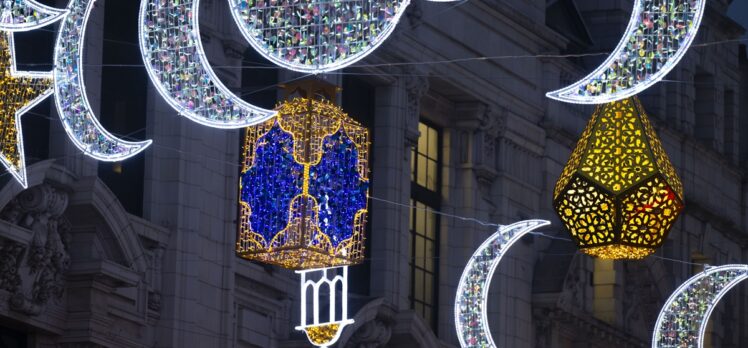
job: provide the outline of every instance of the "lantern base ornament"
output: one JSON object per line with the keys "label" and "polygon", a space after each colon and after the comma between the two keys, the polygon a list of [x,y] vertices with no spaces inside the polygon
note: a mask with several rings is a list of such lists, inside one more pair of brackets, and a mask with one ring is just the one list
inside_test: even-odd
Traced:
{"label": "lantern base ornament", "polygon": [[[310,343],[318,347],[329,347],[338,341],[345,326],[355,323],[353,319],[348,318],[348,266],[344,267],[316,269],[297,271],[301,278],[300,282],[301,322],[295,329],[305,332]],[[326,312],[326,318],[321,317]],[[312,318],[307,318],[310,313]]]}
{"label": "lantern base ornament", "polygon": [[339,322],[320,325],[297,326],[295,330],[304,331],[310,343],[318,347],[324,348],[328,347],[337,342],[345,326],[355,323],[353,320],[348,320]]}
{"label": "lantern base ornament", "polygon": [[554,209],[583,252],[604,259],[641,259],[655,252],[663,243],[683,207],[683,190],[682,185],[639,101],[635,97],[603,105],[597,108],[563,171],[554,191]]}
{"label": "lantern base ornament", "polygon": [[599,247],[583,248],[582,251],[586,254],[603,259],[642,259],[652,254],[655,250],[650,248],[624,245],[608,245]]}

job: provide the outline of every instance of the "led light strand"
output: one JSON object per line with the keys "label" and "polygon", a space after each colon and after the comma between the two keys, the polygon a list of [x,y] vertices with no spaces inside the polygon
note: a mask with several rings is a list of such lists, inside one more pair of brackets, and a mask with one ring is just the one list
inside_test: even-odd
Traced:
{"label": "led light strand", "polygon": [[52,23],[64,17],[67,11],[61,9],[57,9],[40,3],[34,0],[0,0],[0,30],[10,32],[31,31],[29,30],[37,29]]}
{"label": "led light strand", "polygon": [[141,52],[148,75],[159,93],[171,107],[190,120],[212,128],[242,128],[264,122],[275,115],[274,111],[261,108],[250,104],[231,92],[219,79],[210,66],[202,45],[198,22],[199,12],[199,0],[172,1],[154,0],[142,0],[139,21],[139,37]]}
{"label": "led light strand", "polygon": [[86,91],[82,67],[85,33],[86,28],[95,0],[71,0],[67,8],[68,13],[61,25],[56,42],[54,54],[54,76],[55,100],[58,113],[68,137],[85,155],[101,161],[121,161],[137,154],[146,149],[153,142],[149,140],[138,142],[130,142],[116,138],[102,127],[98,121],[90,105]]}
{"label": "led light strand", "polygon": [[495,271],[506,252],[523,236],[542,226],[548,226],[550,222],[543,220],[528,220],[519,222],[506,226],[500,226],[497,232],[480,245],[469,260],[461,276],[457,289],[454,310],[454,317],[457,334],[461,347],[466,348],[496,348],[489,328],[487,316],[487,306],[489,287]]}
{"label": "led light strand", "polygon": [[240,30],[249,43],[264,57],[275,64],[294,71],[309,73],[321,73],[341,69],[363,59],[372,52],[390,36],[411,0],[307,0],[291,3],[284,3],[279,0],[228,0],[232,15]]}
{"label": "led light strand", "polygon": [[609,58],[594,71],[576,83],[556,91],[547,93],[547,97],[565,102],[583,104],[601,104],[619,100],[636,95],[661,80],[677,65],[693,42],[700,26],[706,5],[706,0],[675,0],[671,1],[647,0],[636,0],[630,21],[625,35]]}
{"label": "led light strand", "polygon": [[724,265],[717,267],[709,267],[702,272],[689,279],[676,290],[665,303],[661,310],[656,323],[652,341],[652,348],[671,348],[694,347],[703,348],[705,335],[709,318],[714,309],[722,298],[727,294],[729,290],[748,277],[748,265]]}

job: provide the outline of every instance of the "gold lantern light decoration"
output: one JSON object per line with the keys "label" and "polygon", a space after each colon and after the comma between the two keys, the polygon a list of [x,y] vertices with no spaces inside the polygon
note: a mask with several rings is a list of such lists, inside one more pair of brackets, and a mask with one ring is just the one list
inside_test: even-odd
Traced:
{"label": "gold lantern light decoration", "polygon": [[639,100],[635,97],[598,106],[556,184],[554,192],[554,209],[584,253],[605,259],[640,259],[654,253],[663,243],[683,207],[683,187],[653,128]]}
{"label": "gold lantern light decoration", "polygon": [[364,234],[367,211],[369,176],[368,168],[369,134],[367,129],[346,114],[332,102],[337,89],[318,81],[306,81],[287,88],[288,100],[277,107],[278,115],[265,123],[247,129],[245,140],[245,155],[240,185],[240,222],[237,251],[240,256],[252,260],[278,265],[285,268],[299,270],[344,266],[358,264],[363,260]]}
{"label": "gold lantern light decoration", "polygon": [[277,106],[278,116],[262,124],[247,129],[245,140],[244,163],[240,176],[240,215],[237,253],[244,258],[296,270],[300,277],[301,323],[296,329],[305,332],[310,343],[319,347],[329,347],[339,339],[344,328],[354,322],[348,316],[348,266],[362,262],[364,255],[364,236],[368,202],[369,176],[368,168],[369,134],[367,129],[351,118],[333,103],[337,88],[321,81],[307,80],[286,87],[287,101]]}

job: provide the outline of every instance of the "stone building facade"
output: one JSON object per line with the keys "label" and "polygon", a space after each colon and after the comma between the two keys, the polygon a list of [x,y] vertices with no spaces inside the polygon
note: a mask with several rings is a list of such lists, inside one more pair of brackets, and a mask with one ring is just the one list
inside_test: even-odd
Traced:
{"label": "stone building facade", "polygon": [[[0,347],[203,347],[288,348],[309,346],[302,334],[294,330],[299,314],[298,276],[289,271],[242,260],[234,255],[242,132],[205,128],[177,115],[154,90],[142,71],[130,65],[142,64],[134,42],[137,1],[98,0],[87,35],[86,69],[88,92],[104,124],[114,132],[155,140],[146,154],[119,164],[99,164],[81,155],[67,139],[49,102],[33,110],[50,118],[28,116],[25,120],[29,165],[29,190],[8,179],[0,188]],[[324,77],[342,87],[339,103],[373,132],[370,224],[366,263],[351,268],[351,305],[356,323],[344,330],[339,347],[458,347],[452,316],[456,283],[470,254],[494,229],[456,216],[503,224],[535,217],[554,221],[545,233],[567,236],[551,207],[552,188],[593,109],[550,101],[543,94],[584,75],[605,56],[573,57],[578,53],[609,52],[616,44],[628,20],[633,1],[530,0],[474,1],[455,3],[413,2],[392,37],[375,54],[353,68]],[[581,255],[571,242],[533,236],[517,244],[499,268],[491,289],[489,313],[493,335],[500,347],[576,348],[648,346],[657,312],[672,290],[705,264],[748,263],[747,180],[748,138],[740,135],[748,126],[748,60],[739,42],[729,41],[744,35],[744,29],[725,15],[731,0],[711,0],[696,45],[667,79],[640,96],[686,189],[686,208],[657,257],[635,262],[603,262]],[[300,75],[265,67],[240,36],[222,0],[203,0],[200,14],[205,48],[221,79],[248,98],[270,108],[276,101],[279,85]],[[707,344],[712,347],[748,347],[748,286],[737,287],[714,312]],[[440,216],[402,207],[410,204],[446,213]],[[28,57],[42,56],[38,47],[26,48],[18,37],[18,49],[34,51]],[[454,59],[501,56],[505,58],[442,63]],[[37,45],[51,39],[42,32]]]}

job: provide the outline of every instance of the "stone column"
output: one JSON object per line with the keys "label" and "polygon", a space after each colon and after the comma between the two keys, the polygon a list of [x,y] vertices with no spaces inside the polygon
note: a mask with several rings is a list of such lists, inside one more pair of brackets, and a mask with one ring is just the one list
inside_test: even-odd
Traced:
{"label": "stone column", "polygon": [[[193,346],[198,347],[228,347],[234,345],[235,328],[234,307],[235,251],[240,141],[240,131],[215,129],[198,124],[178,115],[149,84],[147,120],[148,137],[154,139],[154,145],[146,154],[144,205],[144,218],[170,229],[171,234],[163,253],[161,267],[162,272],[159,307],[161,316],[154,329],[157,347]],[[205,29],[204,33],[214,34],[203,37],[205,50],[215,66],[241,66],[230,41],[222,40],[217,31]],[[239,84],[239,75],[223,69],[216,69],[217,74],[224,84],[231,87]],[[204,26],[215,26],[207,19],[200,22]],[[160,290],[153,288],[153,294]]]}
{"label": "stone column", "polygon": [[[408,76],[396,80],[389,85],[378,87],[376,91],[376,97],[374,133],[377,139],[373,144],[373,149],[376,160],[373,164],[372,195],[377,198],[408,205],[410,201],[410,164],[411,148],[418,140],[418,121],[420,106],[420,99],[428,88],[428,81],[425,77]],[[409,210],[405,207],[379,201],[372,200],[372,209],[377,216],[372,222],[372,241],[370,255],[376,255],[371,264],[371,295],[384,298],[388,302],[401,309],[409,308],[410,279],[409,262],[410,255],[409,240]]]}

